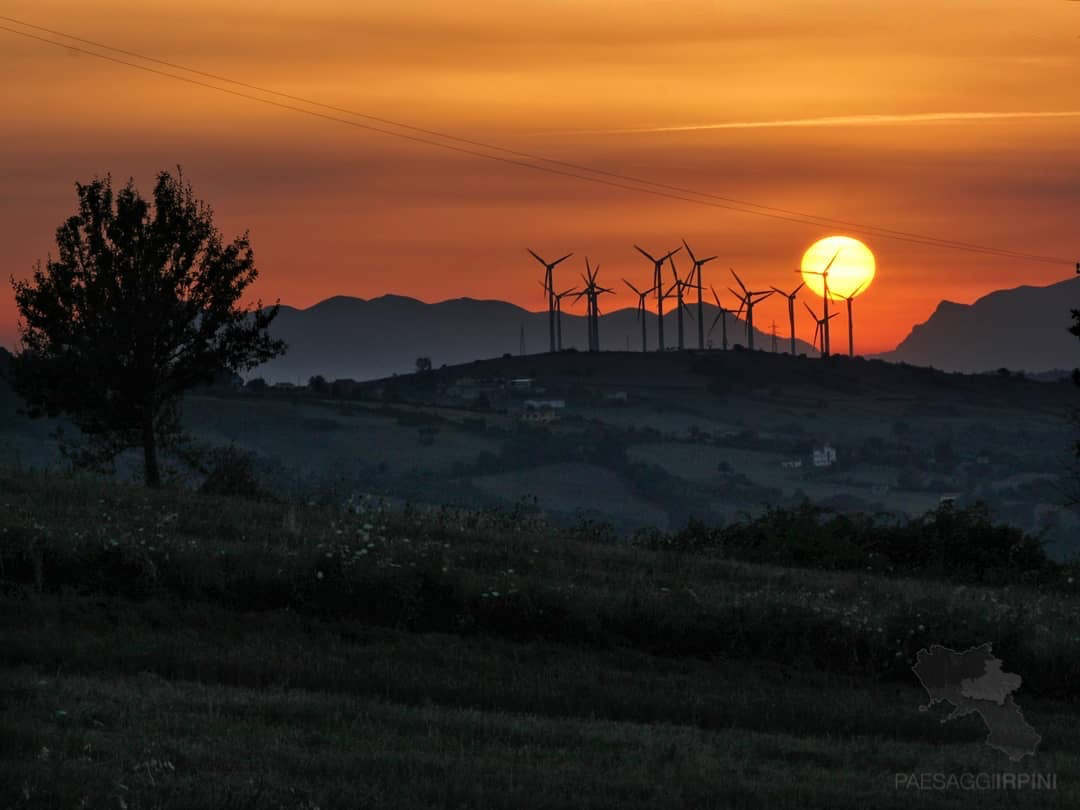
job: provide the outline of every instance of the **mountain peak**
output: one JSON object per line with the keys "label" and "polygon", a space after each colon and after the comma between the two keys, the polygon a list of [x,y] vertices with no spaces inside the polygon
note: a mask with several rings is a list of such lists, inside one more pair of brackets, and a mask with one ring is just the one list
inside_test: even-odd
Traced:
{"label": "mountain peak", "polygon": [[1069,332],[1072,306],[1080,306],[1080,278],[1071,278],[1043,287],[1027,285],[990,292],[969,305],[946,300],[941,301],[927,321],[914,327],[894,351],[881,355],[883,359],[920,365],[929,365],[949,371],[978,372],[1001,368],[1037,372],[1055,368],[1071,368],[1080,364],[1080,343]]}

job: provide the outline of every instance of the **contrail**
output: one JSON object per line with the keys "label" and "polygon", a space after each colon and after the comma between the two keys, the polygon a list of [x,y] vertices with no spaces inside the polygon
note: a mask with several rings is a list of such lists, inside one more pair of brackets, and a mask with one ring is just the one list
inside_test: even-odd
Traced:
{"label": "contrail", "polygon": [[549,134],[636,134],[717,130],[753,129],[803,127],[876,126],[894,124],[941,123],[1011,119],[1068,118],[1080,117],[1080,111],[1016,111],[1012,112],[952,112],[893,114],[868,114],[775,120],[741,121],[654,127],[590,130],[575,130]]}

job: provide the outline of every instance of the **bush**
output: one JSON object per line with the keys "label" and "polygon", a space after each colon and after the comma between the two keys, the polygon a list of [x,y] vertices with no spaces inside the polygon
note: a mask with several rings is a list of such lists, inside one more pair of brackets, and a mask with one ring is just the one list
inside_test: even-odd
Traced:
{"label": "bush", "polygon": [[217,451],[209,473],[198,490],[204,494],[239,497],[256,500],[275,500],[259,482],[255,472],[255,454],[230,446]]}

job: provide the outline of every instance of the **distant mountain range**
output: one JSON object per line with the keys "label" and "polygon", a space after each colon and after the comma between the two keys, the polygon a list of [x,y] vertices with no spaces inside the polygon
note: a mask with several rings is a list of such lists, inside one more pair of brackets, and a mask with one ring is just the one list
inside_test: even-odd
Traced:
{"label": "distant mountain range", "polygon": [[[428,357],[436,367],[519,353],[523,329],[526,354],[549,351],[548,317],[546,311],[532,312],[504,301],[461,298],[431,304],[407,297],[388,295],[368,300],[341,296],[330,298],[304,310],[282,306],[270,332],[287,343],[289,352],[246,375],[265,377],[268,381],[305,382],[314,374],[328,378],[372,379],[415,371],[417,357]],[[602,350],[641,350],[641,327],[635,309],[625,308],[601,316],[599,329]],[[586,317],[564,312],[562,320],[563,348],[587,349]],[[746,343],[744,321],[728,316],[728,344]],[[671,312],[665,314],[665,346],[677,346],[677,316]],[[697,347],[697,322],[684,315],[685,346]],[[646,324],[650,351],[657,346],[657,318],[649,313]],[[756,348],[771,349],[772,336],[755,329]],[[705,304],[706,331],[719,310]],[[785,325],[778,335],[778,351],[783,351],[788,344]],[[797,351],[813,355],[815,351],[808,343],[797,341]],[[721,327],[718,323],[710,338],[717,347],[721,344]],[[696,303],[691,307],[696,316]]]}
{"label": "distant mountain range", "polygon": [[1025,286],[992,292],[969,305],[943,300],[925,323],[916,326],[894,351],[878,355],[883,360],[935,367],[945,371],[982,372],[1005,368],[1015,371],[1040,372],[1056,369],[1071,369],[1080,365],[1080,341],[1066,330],[1072,325],[1070,309],[1080,307],[1080,276],[1044,287]]}

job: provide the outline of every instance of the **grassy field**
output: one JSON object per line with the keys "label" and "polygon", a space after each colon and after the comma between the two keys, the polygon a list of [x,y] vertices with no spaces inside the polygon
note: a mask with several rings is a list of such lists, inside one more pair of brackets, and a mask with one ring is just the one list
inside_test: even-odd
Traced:
{"label": "grassy field", "polygon": [[[453,511],[348,513],[343,510],[126,488],[93,479],[2,473],[0,483],[0,808],[425,807],[491,808],[708,807],[820,808],[1002,806],[1076,807],[1080,801],[1080,714],[1075,699],[1080,643],[1080,571],[1023,557],[1001,563],[998,586],[984,585],[977,569],[941,566],[917,580],[885,565],[867,572],[858,557],[841,572],[747,562],[777,552],[715,533],[651,534],[619,543],[599,524],[557,530],[515,515]],[[1024,676],[1016,701],[1043,739],[1035,756],[1015,764],[983,743],[987,729],[973,716],[941,724],[946,708],[918,711],[928,698],[910,669],[917,651],[937,642],[962,649],[989,641],[1007,670]],[[1057,772],[1058,790],[1038,793],[897,790],[897,772]],[[743,527],[748,538],[779,523]]]}

